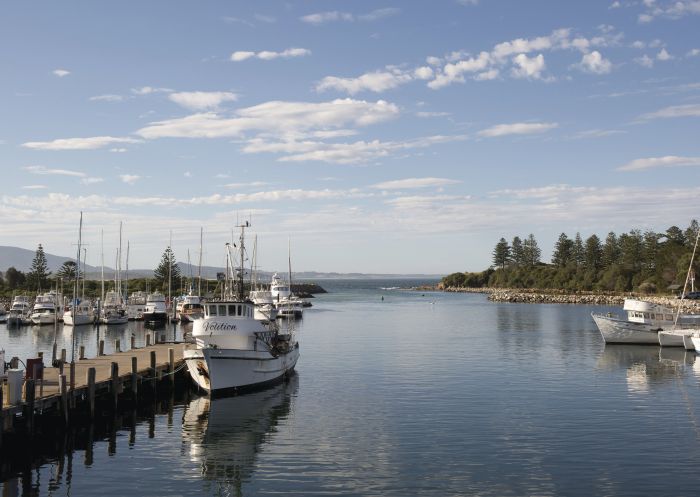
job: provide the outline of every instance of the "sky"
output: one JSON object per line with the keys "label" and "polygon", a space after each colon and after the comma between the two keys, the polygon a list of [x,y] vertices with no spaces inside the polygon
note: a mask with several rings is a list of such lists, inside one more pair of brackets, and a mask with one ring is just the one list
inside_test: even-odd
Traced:
{"label": "sky", "polygon": [[467,0],[404,1],[152,1],[84,2],[3,2],[0,15],[0,244],[35,249],[40,242],[49,254],[75,254],[81,211],[88,264],[113,263],[121,221],[132,268],[155,268],[171,238],[177,260],[198,263],[200,228],[204,230],[203,264],[220,265],[234,226],[248,220],[258,239],[258,265],[265,270],[286,269],[289,243],[294,271],[443,274],[486,269],[498,239],[534,234],[547,262],[559,233],[605,236],[609,231],[684,229],[698,214],[700,151],[700,0],[543,1]]}

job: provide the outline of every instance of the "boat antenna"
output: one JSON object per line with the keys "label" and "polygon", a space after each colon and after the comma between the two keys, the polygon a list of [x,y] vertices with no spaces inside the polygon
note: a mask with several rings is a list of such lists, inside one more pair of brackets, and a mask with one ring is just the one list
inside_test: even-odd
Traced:
{"label": "boat antenna", "polygon": [[[698,230],[690,262],[684,285],[683,291],[681,295],[681,300],[685,297],[687,286],[692,272],[693,264],[694,259],[698,245],[698,240],[700,240],[700,230]],[[675,329],[678,321],[681,309],[681,303],[680,301],[677,309],[673,327]]]}

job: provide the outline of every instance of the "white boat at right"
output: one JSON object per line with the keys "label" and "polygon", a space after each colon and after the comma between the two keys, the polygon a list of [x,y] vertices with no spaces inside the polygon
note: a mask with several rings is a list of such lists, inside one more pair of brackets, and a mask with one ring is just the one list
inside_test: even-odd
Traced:
{"label": "white boat at right", "polygon": [[[667,306],[639,299],[625,299],[623,309],[627,314],[627,320],[610,314],[605,315],[592,313],[592,316],[606,344],[607,343],[648,344],[660,345],[660,332],[673,330],[675,324],[684,329],[700,328],[700,315],[680,314],[676,321],[673,309]],[[663,345],[683,346],[682,336],[665,336]]]}

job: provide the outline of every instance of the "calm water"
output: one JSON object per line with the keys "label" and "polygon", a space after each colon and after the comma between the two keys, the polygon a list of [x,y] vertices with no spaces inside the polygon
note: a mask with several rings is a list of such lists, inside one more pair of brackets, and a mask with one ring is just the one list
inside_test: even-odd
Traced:
{"label": "calm water", "polygon": [[[593,306],[494,304],[481,295],[426,293],[379,289],[406,283],[382,281],[340,282],[321,282],[331,293],[317,297],[298,327],[302,354],[293,381],[258,393],[210,401],[201,397],[175,405],[170,412],[138,421],[132,430],[121,430],[113,440],[94,441],[88,464],[83,449],[66,454],[71,464],[51,460],[20,472],[3,483],[3,495],[146,495],[150,496],[207,495],[494,495],[697,495],[700,487],[700,362],[683,350],[638,346],[605,347],[589,313],[609,309]],[[1,328],[0,339],[9,356],[38,347],[49,355],[53,338],[48,328],[9,333]],[[142,341],[143,328],[117,330],[124,344],[132,332]],[[96,339],[93,330],[76,340],[94,350]],[[70,347],[72,337],[59,334]]]}

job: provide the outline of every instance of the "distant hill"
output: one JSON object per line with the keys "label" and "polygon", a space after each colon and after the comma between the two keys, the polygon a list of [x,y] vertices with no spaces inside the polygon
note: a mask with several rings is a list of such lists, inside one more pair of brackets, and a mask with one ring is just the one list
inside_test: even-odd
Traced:
{"label": "distant hill", "polygon": [[[397,279],[401,278],[424,279],[439,279],[444,275],[414,274],[379,274],[324,272],[305,271],[307,272],[294,272],[294,278],[298,280],[315,279]],[[35,251],[11,246],[0,246],[0,272],[4,272],[11,266],[23,272],[28,272],[30,268],[35,255]],[[50,272],[55,273],[66,261],[74,260],[74,257],[56,255],[45,253]],[[202,277],[208,279],[215,279],[218,273],[226,271],[223,267],[202,266]],[[129,269],[129,278],[146,278],[153,277],[153,269]],[[191,274],[196,277],[198,273],[198,267],[194,265],[190,266],[186,263],[179,262],[178,265],[183,276]],[[99,279],[101,275],[101,267],[97,266],[86,265],[87,279]],[[274,272],[260,271],[257,278],[262,282],[268,282]],[[114,275],[114,268],[104,267],[105,279],[111,279]],[[287,271],[277,271],[282,275],[286,275]]]}

